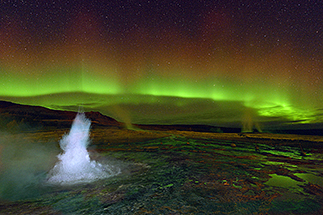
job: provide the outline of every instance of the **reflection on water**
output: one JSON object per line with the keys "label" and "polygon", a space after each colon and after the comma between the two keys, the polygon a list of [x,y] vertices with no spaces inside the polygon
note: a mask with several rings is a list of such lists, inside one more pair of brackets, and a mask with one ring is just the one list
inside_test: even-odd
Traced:
{"label": "reflection on water", "polygon": [[285,176],[274,174],[270,174],[271,178],[264,184],[271,186],[283,187],[285,188],[289,187],[293,187],[297,185],[301,184],[304,182],[299,182],[290,178],[291,177]]}
{"label": "reflection on water", "polygon": [[282,187],[286,188],[290,187],[294,187],[298,185],[301,185],[306,183],[310,183],[318,185],[322,187],[323,187],[323,182],[322,177],[320,177],[310,173],[295,173],[294,175],[304,180],[304,182],[301,182],[294,180],[291,178],[287,176],[285,176],[274,174],[270,174],[271,178],[264,184],[271,186]]}
{"label": "reflection on water", "polygon": [[295,173],[297,174],[293,174],[300,178],[307,181],[308,182],[319,185],[319,186],[323,187],[323,181],[322,177],[320,177],[310,173]]}

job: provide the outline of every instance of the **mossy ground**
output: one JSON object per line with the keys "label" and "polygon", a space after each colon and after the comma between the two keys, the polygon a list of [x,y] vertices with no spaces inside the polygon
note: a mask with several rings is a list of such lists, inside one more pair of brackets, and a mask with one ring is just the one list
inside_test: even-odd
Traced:
{"label": "mossy ground", "polygon": [[[323,178],[322,155],[322,149],[320,141],[305,140],[299,137],[289,138],[266,134],[261,136],[254,135],[222,134],[170,131],[130,131],[123,129],[107,129],[101,128],[92,130],[92,144],[89,149],[93,154],[93,158],[103,162],[109,162],[114,165],[119,165],[123,170],[122,174],[88,184],[81,184],[72,186],[43,188],[38,195],[18,200],[4,200],[0,202],[0,214],[323,214],[323,190],[321,186],[296,176],[295,173],[310,173]],[[65,131],[57,132],[48,132],[25,135],[25,139],[36,141],[46,140],[57,141]],[[287,177],[291,180],[300,182],[295,186],[275,186],[267,184],[274,174]]]}

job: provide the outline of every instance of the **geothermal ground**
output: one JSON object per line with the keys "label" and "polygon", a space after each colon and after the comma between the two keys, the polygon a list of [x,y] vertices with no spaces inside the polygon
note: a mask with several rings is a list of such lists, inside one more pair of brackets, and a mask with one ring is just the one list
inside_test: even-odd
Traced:
{"label": "geothermal ground", "polygon": [[87,149],[91,160],[101,164],[103,169],[108,166],[120,169],[121,173],[89,182],[62,184],[52,184],[47,181],[50,172],[58,161],[58,156],[62,151],[59,146],[60,140],[69,132],[76,113],[68,111],[55,111],[40,107],[18,105],[2,101],[0,105],[1,128],[0,145],[0,214],[208,214],[323,214],[323,136],[259,133],[214,133],[222,130],[206,126],[183,126],[134,125],[130,130],[125,128],[125,125],[97,112],[86,112],[86,117],[91,119],[90,141]]}
{"label": "geothermal ground", "polygon": [[[42,161],[32,161],[22,152],[23,156],[14,160],[22,159],[24,164],[9,167],[4,154],[6,147],[2,147],[2,161],[0,214],[323,214],[323,160],[322,137],[312,136],[266,134],[210,133],[170,130],[129,130],[122,128],[98,127],[91,130],[91,144],[89,150],[92,159],[102,163],[115,165],[123,169],[121,174],[94,182],[64,186],[48,186],[41,181],[56,161],[55,156],[59,153],[58,142],[69,129],[51,130],[23,133],[7,133],[2,136],[4,142],[10,140],[31,145],[39,153],[46,151],[49,156],[41,156]],[[23,171],[26,167],[30,174],[25,179]],[[39,162],[48,164],[47,166],[35,167]],[[15,157],[20,154],[17,149]],[[20,179],[12,178],[20,175]]]}

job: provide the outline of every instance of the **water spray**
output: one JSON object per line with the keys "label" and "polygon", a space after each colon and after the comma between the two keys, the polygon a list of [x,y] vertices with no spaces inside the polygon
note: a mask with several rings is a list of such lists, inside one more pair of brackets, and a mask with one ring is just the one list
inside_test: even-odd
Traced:
{"label": "water spray", "polygon": [[90,182],[96,180],[110,177],[120,173],[120,169],[118,168],[107,165],[103,165],[93,160],[91,160],[88,152],[87,147],[89,144],[90,129],[91,121],[87,119],[84,113],[78,113],[76,117],[73,122],[71,129],[68,135],[63,136],[60,142],[60,146],[63,152],[57,156],[59,160],[53,168],[49,173],[48,177],[47,182],[53,184],[72,184],[86,182]]}

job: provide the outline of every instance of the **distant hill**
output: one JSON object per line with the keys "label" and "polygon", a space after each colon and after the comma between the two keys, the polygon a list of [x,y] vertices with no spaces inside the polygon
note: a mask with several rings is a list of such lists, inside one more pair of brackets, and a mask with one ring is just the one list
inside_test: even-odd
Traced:
{"label": "distant hill", "polygon": [[[19,131],[18,132],[54,129],[65,129],[70,127],[77,113],[73,111],[68,111],[54,110],[39,106],[23,105],[5,101],[0,101],[0,130],[3,131]],[[147,125],[143,124],[134,124],[134,128],[139,128],[145,130],[170,130],[193,131],[199,132],[226,133],[241,133],[241,128],[221,127],[200,124],[202,125],[178,125],[174,124],[170,125],[155,125],[151,124]],[[85,112],[86,116],[92,121],[92,127],[102,126],[106,127],[125,128],[125,124],[110,117],[104,115],[99,112],[92,112]],[[323,134],[322,124],[312,124],[311,127],[303,127],[301,128],[290,126],[284,129],[271,130],[272,133],[289,134],[314,135],[318,135],[322,136]]]}
{"label": "distant hill", "polygon": [[[38,106],[23,105],[17,104],[10,102],[4,101],[0,101],[0,128],[7,130],[18,129],[38,129],[44,129],[53,127],[58,128],[66,128],[70,127],[77,113],[72,111],[67,111],[53,110],[46,108]],[[92,121],[92,126],[109,126],[118,127],[123,126],[123,124],[110,117],[103,115],[98,112],[85,112],[86,116]]]}
{"label": "distant hill", "polygon": [[[63,129],[70,127],[77,113],[73,111],[68,111],[54,110],[39,106],[23,105],[5,101],[0,101],[0,128],[3,130],[24,131],[59,128]],[[182,130],[202,132],[214,132],[218,133],[221,132],[232,133],[239,132],[241,129],[227,128],[223,128],[206,125],[135,125],[135,127],[146,130]],[[85,112],[86,116],[92,121],[92,126],[118,127],[123,128],[125,127],[124,123],[119,122],[112,118],[104,115],[99,112]]]}

